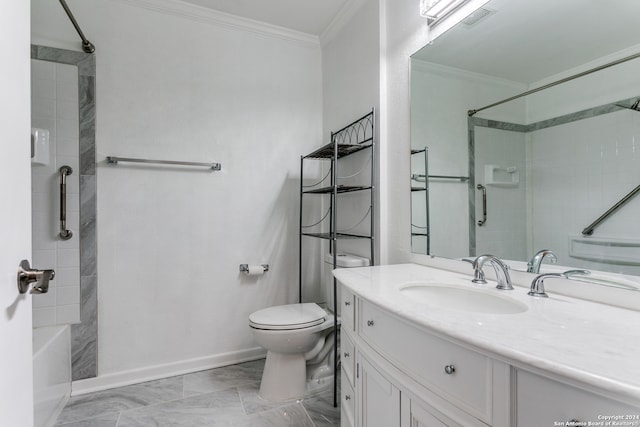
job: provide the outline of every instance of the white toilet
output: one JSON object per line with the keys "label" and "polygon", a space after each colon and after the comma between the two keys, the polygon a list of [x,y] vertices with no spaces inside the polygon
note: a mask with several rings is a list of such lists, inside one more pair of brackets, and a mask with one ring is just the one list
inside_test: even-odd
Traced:
{"label": "white toilet", "polygon": [[334,340],[333,336],[334,316],[314,303],[303,303],[271,307],[257,311],[249,316],[249,323],[255,340],[268,351],[259,392],[261,398],[271,401],[286,401],[302,398],[317,393],[330,387],[333,383],[333,354]]}
{"label": "white toilet", "polygon": [[[277,306],[263,309],[255,312],[249,316],[249,323],[255,340],[267,350],[267,357],[263,373],[259,396],[270,401],[285,401],[303,398],[329,388],[333,385],[334,373],[334,315],[326,311],[314,303],[302,303]],[[325,294],[327,307],[333,308],[334,300],[333,277],[331,273],[333,266],[333,255],[325,259]],[[337,267],[344,268],[369,266],[369,259],[349,254],[337,254]],[[341,313],[338,306],[338,320]]]}

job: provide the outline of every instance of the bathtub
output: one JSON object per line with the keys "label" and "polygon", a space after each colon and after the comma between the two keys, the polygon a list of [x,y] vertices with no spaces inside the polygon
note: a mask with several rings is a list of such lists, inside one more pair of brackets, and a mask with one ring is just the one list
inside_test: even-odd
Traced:
{"label": "bathtub", "polygon": [[70,327],[68,325],[37,328],[33,329],[33,363],[34,385],[34,427],[48,427],[54,424],[59,414],[69,398],[71,389]]}

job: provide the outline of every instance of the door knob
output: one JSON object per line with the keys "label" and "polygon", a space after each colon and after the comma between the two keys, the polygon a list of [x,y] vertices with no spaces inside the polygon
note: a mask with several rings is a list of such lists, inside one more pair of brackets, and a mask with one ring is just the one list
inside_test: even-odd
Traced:
{"label": "door knob", "polygon": [[54,279],[55,275],[55,271],[51,269],[42,270],[32,269],[28,260],[22,260],[18,268],[17,279],[17,284],[20,295],[27,292],[31,283],[36,283],[33,287],[31,291],[32,294],[40,294],[48,292],[49,285],[49,281]]}

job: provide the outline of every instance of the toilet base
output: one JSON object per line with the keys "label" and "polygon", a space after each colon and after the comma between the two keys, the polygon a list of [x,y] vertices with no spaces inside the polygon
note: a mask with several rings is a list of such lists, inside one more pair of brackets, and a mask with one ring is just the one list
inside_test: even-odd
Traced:
{"label": "toilet base", "polygon": [[275,402],[281,402],[295,400],[304,398],[310,395],[318,393],[329,388],[333,383],[333,373],[315,378],[308,379],[306,369],[307,369],[306,362],[304,355],[292,354],[282,354],[268,351],[259,391],[259,396],[265,400]]}

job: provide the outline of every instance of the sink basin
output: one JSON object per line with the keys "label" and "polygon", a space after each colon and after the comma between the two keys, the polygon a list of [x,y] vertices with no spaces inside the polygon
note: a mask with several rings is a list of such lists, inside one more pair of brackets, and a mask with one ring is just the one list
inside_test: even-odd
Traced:
{"label": "sink basin", "polygon": [[526,311],[528,308],[525,304],[506,296],[496,295],[488,291],[476,290],[454,285],[447,285],[423,283],[413,283],[403,286],[400,290],[401,294],[414,300],[434,307],[448,309],[481,313],[498,314],[514,314]]}

